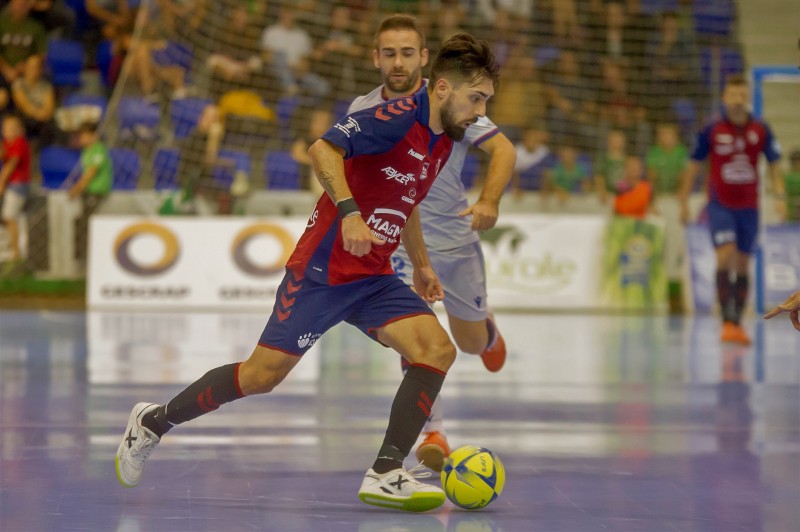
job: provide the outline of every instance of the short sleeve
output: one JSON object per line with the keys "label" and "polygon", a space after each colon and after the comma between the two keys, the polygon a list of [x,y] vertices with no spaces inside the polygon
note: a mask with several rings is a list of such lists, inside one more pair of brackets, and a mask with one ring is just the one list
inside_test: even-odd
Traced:
{"label": "short sleeve", "polygon": [[700,162],[706,159],[710,152],[711,134],[712,126],[708,126],[698,133],[690,158],[695,161]]}
{"label": "short sleeve", "polygon": [[479,118],[476,122],[468,127],[466,131],[465,137],[473,147],[479,147],[482,143],[501,132],[497,125],[492,122],[488,117],[484,116]]}
{"label": "short sleeve", "polygon": [[387,152],[399,142],[412,126],[415,120],[415,113],[409,113],[387,119],[385,113],[380,111],[384,106],[365,109],[346,116],[340,120],[324,134],[321,138],[345,150],[345,159],[362,155],[374,155]]}
{"label": "short sleeve", "polygon": [[764,124],[765,134],[766,132],[763,151],[770,163],[777,161],[781,158],[781,149],[777,140],[774,136],[770,127]]}

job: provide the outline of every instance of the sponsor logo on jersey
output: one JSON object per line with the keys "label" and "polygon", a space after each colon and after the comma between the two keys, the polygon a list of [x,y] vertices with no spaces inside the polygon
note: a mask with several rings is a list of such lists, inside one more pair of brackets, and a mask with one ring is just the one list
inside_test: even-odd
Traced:
{"label": "sponsor logo on jersey", "polygon": [[349,138],[352,130],[354,132],[362,132],[359,124],[356,120],[349,116],[345,123],[337,123],[334,127],[339,130],[343,133]]}
{"label": "sponsor logo on jersey", "polygon": [[310,217],[306,227],[309,228],[314,227],[315,224],[319,215],[319,210],[315,209]]}
{"label": "sponsor logo on jersey", "polygon": [[408,190],[407,195],[402,196],[402,200],[410,204],[414,205],[416,202],[413,198],[415,198],[416,194],[416,189],[412,188]]}
{"label": "sponsor logo on jersey", "polygon": [[317,340],[321,337],[321,333],[306,333],[299,337],[297,343],[299,348],[303,349],[304,348],[309,347],[309,348],[313,346]]}
{"label": "sponsor logo on jersey", "polygon": [[440,168],[441,163],[441,159],[437,159],[436,165],[435,168],[434,175],[438,175]]}
{"label": "sponsor logo on jersey", "polygon": [[752,130],[748,131],[747,136],[748,142],[752,145],[757,145],[759,142],[759,136],[757,132]]}
{"label": "sponsor logo on jersey", "polygon": [[430,167],[430,162],[424,160],[420,176],[420,179],[423,180],[427,179],[428,175],[429,165]]}
{"label": "sponsor logo on jersey", "polygon": [[399,171],[392,167],[386,167],[381,170],[386,174],[388,180],[393,179],[399,183],[405,185],[409,183],[415,181],[414,175],[410,173],[405,174]]}
{"label": "sponsor logo on jersey", "polygon": [[424,156],[421,154],[417,152],[412,148],[413,149],[409,149],[408,154],[417,159],[421,161],[424,159]]}
{"label": "sponsor logo on jersey", "polygon": [[400,211],[384,208],[378,208],[369,217],[366,223],[371,229],[373,234],[389,243],[395,243],[402,230],[402,225],[396,223],[392,223],[388,218],[381,215],[388,215],[402,218],[403,222],[407,220],[406,215]]}
{"label": "sponsor logo on jersey", "polygon": [[715,139],[714,139],[716,143],[721,143],[725,144],[734,142],[733,141],[733,136],[729,134],[720,133],[715,136]]}

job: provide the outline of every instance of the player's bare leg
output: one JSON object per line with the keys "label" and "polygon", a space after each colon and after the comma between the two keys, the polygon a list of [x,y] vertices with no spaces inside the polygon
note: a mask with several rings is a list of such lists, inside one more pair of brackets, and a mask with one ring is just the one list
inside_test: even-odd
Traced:
{"label": "player's bare leg", "polygon": [[361,500],[369,504],[412,511],[426,511],[440,506],[446,500],[441,488],[420,482],[416,479],[431,475],[414,468],[407,472],[403,467],[403,461],[409,453],[429,415],[432,406],[437,397],[447,371],[455,360],[456,351],[447,334],[433,315],[426,314],[395,321],[378,330],[377,337],[381,342],[393,348],[409,361],[410,365],[394,399],[384,442],[373,466],[366,474],[359,493]]}
{"label": "player's bare leg", "polygon": [[288,375],[301,358],[259,345],[245,362],[225,365],[212,370],[190,385],[165,405],[139,403],[134,406],[115,459],[118,480],[126,487],[135,487],[141,479],[145,461],[166,432],[176,425],[193,419],[217,409],[222,405],[245,396],[271,392]]}
{"label": "player's bare leg", "polygon": [[480,355],[485,366],[489,371],[496,372],[503,367],[506,357],[506,347],[502,336],[497,328],[493,318],[488,316],[486,320],[478,321],[467,321],[448,314],[450,328],[457,347],[467,353]]}

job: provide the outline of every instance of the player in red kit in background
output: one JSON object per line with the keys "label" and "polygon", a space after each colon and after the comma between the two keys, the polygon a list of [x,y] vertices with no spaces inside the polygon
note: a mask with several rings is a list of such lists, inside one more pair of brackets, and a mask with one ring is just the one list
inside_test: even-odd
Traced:
{"label": "player in red kit in background", "polygon": [[716,251],[716,285],[723,323],[721,334],[721,341],[748,345],[751,341],[740,323],[749,289],[748,275],[750,259],[758,232],[758,195],[759,177],[757,167],[759,154],[763,152],[769,162],[776,200],[776,210],[781,220],[785,215],[785,190],[779,162],[781,150],[768,125],[749,114],[750,93],[749,86],[744,77],[736,75],[728,79],[723,92],[724,114],[699,133],[690,161],[683,176],[680,193],[682,220],[688,222],[688,199],[699,163],[709,157],[708,196],[708,217],[712,241]]}

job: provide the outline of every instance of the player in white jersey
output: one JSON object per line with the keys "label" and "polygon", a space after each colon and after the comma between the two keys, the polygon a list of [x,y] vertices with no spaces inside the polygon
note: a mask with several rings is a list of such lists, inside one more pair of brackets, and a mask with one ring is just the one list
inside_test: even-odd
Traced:
{"label": "player in white jersey", "polygon": [[[484,261],[477,231],[491,229],[497,221],[500,199],[512,175],[516,155],[513,145],[485,115],[468,127],[463,139],[455,143],[450,157],[434,182],[426,198],[419,206],[424,237],[432,265],[445,289],[444,305],[455,343],[463,352],[480,355],[487,370],[495,372],[502,368],[506,357],[505,344],[488,310]],[[391,99],[409,96],[425,86],[427,81],[422,78],[422,68],[427,64],[428,56],[424,37],[414,17],[406,15],[392,15],[383,21],[376,32],[373,62],[380,71],[383,84],[367,94],[356,98],[347,113],[375,106]],[[442,426],[441,400],[437,398],[423,432],[424,439],[415,453],[418,459],[433,470],[440,471],[449,448]],[[469,146],[477,147],[491,155],[487,178],[479,199],[470,206],[460,177]],[[391,257],[395,271],[404,281],[413,286],[413,266],[403,246]],[[409,153],[413,157],[422,155]]]}

